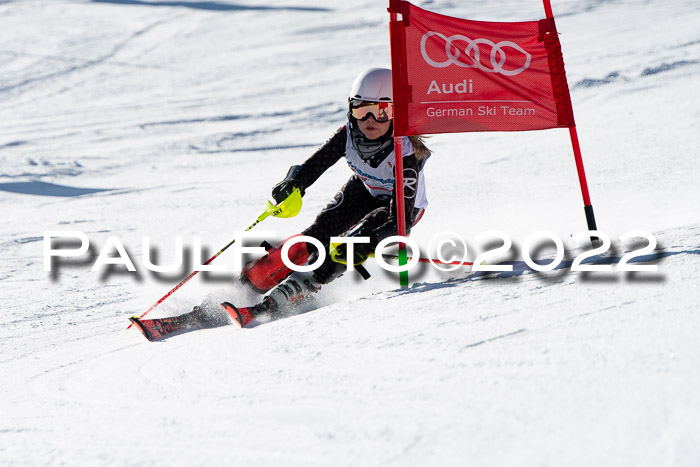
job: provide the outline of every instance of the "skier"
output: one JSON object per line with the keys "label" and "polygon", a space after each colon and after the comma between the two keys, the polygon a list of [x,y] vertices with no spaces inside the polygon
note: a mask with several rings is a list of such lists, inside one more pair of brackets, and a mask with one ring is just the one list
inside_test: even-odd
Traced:
{"label": "skier", "polygon": [[[292,166],[284,179],[273,187],[272,195],[277,203],[283,202],[297,187],[302,194],[329,168],[343,156],[354,173],[332,200],[318,215],[312,225],[298,234],[318,239],[328,253],[320,266],[311,272],[294,272],[284,265],[281,256],[283,242],[275,247],[267,245],[268,253],[261,258],[246,265],[240,278],[261,293],[269,292],[259,304],[249,308],[237,307],[227,302],[220,304],[241,326],[245,326],[261,313],[274,313],[302,303],[313,293],[342,274],[347,269],[346,262],[351,261],[357,265],[364,262],[380,241],[397,233],[394,161],[392,83],[390,69],[372,68],[360,74],[353,83],[348,101],[348,121],[319,149],[301,165]],[[420,137],[411,136],[402,138],[403,169],[407,234],[422,216],[427,204],[422,168],[430,153]],[[297,265],[315,262],[320,252],[312,243],[298,242],[289,249],[289,259]],[[332,236],[369,237],[370,243],[354,243],[354,257],[347,259],[347,244],[331,245],[330,240]]]}

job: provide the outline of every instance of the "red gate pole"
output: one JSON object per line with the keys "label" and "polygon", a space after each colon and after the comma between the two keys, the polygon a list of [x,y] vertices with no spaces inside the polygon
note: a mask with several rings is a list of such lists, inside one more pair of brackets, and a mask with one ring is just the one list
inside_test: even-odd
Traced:
{"label": "red gate pole", "polygon": [[[405,206],[404,191],[403,168],[402,141],[402,137],[398,136],[394,138],[395,164],[395,182],[397,219],[398,235],[402,237],[406,237],[406,225]],[[405,266],[407,262],[406,244],[402,242],[399,245],[399,266]],[[403,289],[408,286],[408,271],[399,272],[400,285]]]}
{"label": "red gate pole", "polygon": [[[588,230],[597,230],[596,223],[588,189],[586,177],[580,148],[576,128],[574,123],[569,129],[580,184],[583,200]],[[598,237],[595,237],[591,240],[596,241]]]}
{"label": "red gate pole", "polygon": [[[397,230],[397,236],[406,237],[405,200],[404,195],[403,165],[402,142],[402,135],[394,135],[394,141],[395,163],[395,192],[396,202]],[[399,266],[405,266],[408,262],[405,243],[399,242]],[[408,271],[399,272],[400,287],[404,288],[408,287]],[[390,8],[390,24],[397,21],[398,18],[397,13]],[[392,74],[397,72],[393,57],[394,51],[392,51]],[[396,97],[392,95],[392,101],[396,109]],[[392,40],[392,48],[393,46],[393,38]]]}
{"label": "red gate pole", "polygon": [[[590,198],[582,157],[580,146],[575,124],[574,122],[569,128],[570,137],[571,141],[582,194],[588,230],[597,230],[593,209]],[[550,0],[543,0],[545,14],[548,19],[553,19],[553,13]],[[596,242],[598,238],[594,237],[590,240]],[[573,116],[573,107],[571,111]]]}

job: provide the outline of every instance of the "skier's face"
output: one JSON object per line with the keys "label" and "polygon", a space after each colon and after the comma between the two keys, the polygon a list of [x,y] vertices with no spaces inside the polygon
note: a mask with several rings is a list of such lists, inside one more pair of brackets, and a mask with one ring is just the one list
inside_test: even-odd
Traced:
{"label": "skier's face", "polygon": [[373,140],[377,139],[383,136],[387,133],[389,129],[391,124],[391,120],[384,122],[377,122],[372,114],[365,121],[358,120],[358,126],[361,131],[368,139]]}

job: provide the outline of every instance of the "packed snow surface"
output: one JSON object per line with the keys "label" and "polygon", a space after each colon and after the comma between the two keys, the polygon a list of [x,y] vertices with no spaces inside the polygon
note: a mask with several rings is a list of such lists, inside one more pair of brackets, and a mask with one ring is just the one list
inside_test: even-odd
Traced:
{"label": "packed snow surface", "polygon": [[[348,274],[322,290],[315,310],[275,320],[261,319],[245,330],[230,325],[186,333],[150,344],[126,320],[145,311],[193,268],[190,258],[179,273],[153,274],[143,266],[145,236],[164,265],[176,258],[176,237],[181,237],[190,254],[198,237],[206,260],[255,220],[290,165],[302,162],[345,121],[347,93],[355,76],[368,67],[390,65],[387,2],[298,0],[262,1],[0,0],[0,288],[3,308],[0,329],[0,465],[397,465],[700,466],[700,201],[698,149],[700,142],[700,4],[695,0],[553,0],[587,175],[598,226],[613,246],[590,262],[613,265],[612,272],[572,272],[571,261],[587,247],[575,236],[587,228],[568,130],[437,135],[427,141],[434,153],[425,168],[430,207],[411,235],[424,248],[438,233],[450,231],[467,240],[471,259],[483,246],[479,233],[497,229],[513,239],[514,272],[480,273],[465,267],[447,274],[430,266],[412,271],[407,290],[371,261],[369,282]],[[233,271],[198,275],[150,314],[150,318],[182,313],[200,302],[213,314],[222,299],[249,306],[260,298],[242,287]],[[456,1],[417,1],[416,5],[451,16],[490,21],[530,21],[544,17],[542,4],[534,0]],[[292,219],[268,219],[255,228],[284,238],[305,228],[351,173],[339,162],[306,192],[302,212]],[[560,237],[567,251],[559,268],[535,273],[525,264],[521,248],[528,236],[543,229]],[[89,251],[45,271],[44,236],[47,231],[80,231],[90,240]],[[641,238],[624,239],[626,232],[649,231],[657,246],[630,264],[659,266],[656,272],[618,272],[620,258],[649,244]],[[101,251],[116,238],[123,245],[137,272],[119,266],[91,269]],[[545,264],[555,256],[550,248],[532,252]],[[228,249],[213,263],[229,267],[234,261]]]}

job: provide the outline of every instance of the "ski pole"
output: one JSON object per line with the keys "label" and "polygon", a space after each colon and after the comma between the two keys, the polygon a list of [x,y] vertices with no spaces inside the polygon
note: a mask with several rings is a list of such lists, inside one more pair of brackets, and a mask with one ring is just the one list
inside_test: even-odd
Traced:
{"label": "ski pole", "polygon": [[[273,205],[269,200],[267,204],[265,211],[244,231],[249,231],[259,223],[270,216],[286,218],[295,216],[299,213],[302,204],[301,191],[296,187],[287,198],[277,205]],[[199,270],[193,271],[184,279],[143,313],[139,318],[140,319],[149,313],[169,297],[199,272]],[[203,265],[208,265],[234,243],[237,238],[234,238],[225,246],[205,262]],[[126,328],[128,329],[134,324],[132,323]]]}

